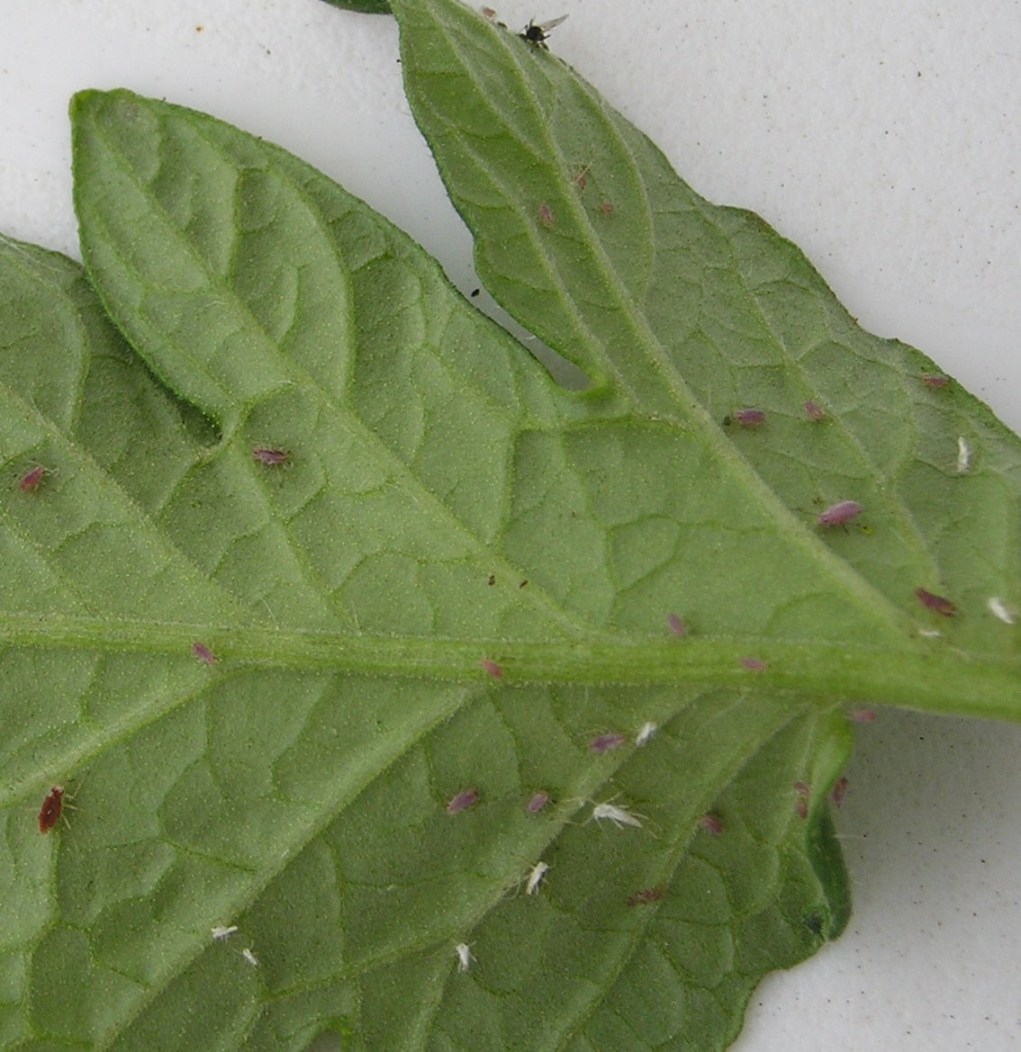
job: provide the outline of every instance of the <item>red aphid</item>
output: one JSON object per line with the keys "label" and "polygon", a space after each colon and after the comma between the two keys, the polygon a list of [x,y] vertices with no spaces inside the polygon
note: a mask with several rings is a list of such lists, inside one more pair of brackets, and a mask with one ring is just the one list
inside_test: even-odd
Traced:
{"label": "red aphid", "polygon": [[825,411],[813,400],[809,400],[804,403],[804,409],[810,420],[814,422],[818,422],[825,418]]}
{"label": "red aphid", "polygon": [[714,812],[706,812],[699,820],[699,825],[704,831],[713,836],[718,836],[722,834],[723,830],[723,823],[721,817]]}
{"label": "red aphid", "polygon": [[847,791],[849,783],[847,776],[841,776],[834,785],[830,793],[830,799],[835,807],[839,808],[841,807]]}
{"label": "red aphid", "polygon": [[662,900],[665,895],[665,889],[661,887],[654,887],[641,890],[634,893],[626,900],[628,906],[648,905]]}
{"label": "red aphid", "polygon": [[544,203],[540,206],[539,213],[540,220],[544,226],[549,227],[553,225],[554,219],[552,211],[549,205]]}
{"label": "red aphid", "polygon": [[616,732],[612,732],[599,735],[589,741],[588,747],[590,751],[597,754],[603,754],[615,750],[625,743],[627,739],[625,735]]}
{"label": "red aphid", "polygon": [[44,800],[38,816],[38,824],[40,833],[45,834],[49,832],[61,818],[65,791],[62,786],[53,786]]}
{"label": "red aphid", "polygon": [[760,659],[755,657],[748,656],[741,659],[741,664],[744,669],[756,672],[761,672],[768,669],[768,664]]}
{"label": "red aphid", "polygon": [[503,675],[503,667],[498,663],[489,659],[482,659],[479,666],[491,677],[495,679],[500,679]]}
{"label": "red aphid", "polygon": [[746,428],[758,428],[765,424],[766,420],[766,416],[765,412],[759,409],[751,408],[743,408],[734,411],[730,417],[726,418],[725,423],[732,422]]}
{"label": "red aphid", "polygon": [[289,461],[289,455],[285,450],[276,448],[264,447],[255,447],[252,452],[253,458],[258,462],[265,466],[274,467],[282,466]]}
{"label": "red aphid", "polygon": [[686,636],[688,630],[686,624],[682,618],[676,614],[672,613],[668,616],[668,624],[671,631],[675,636],[680,637]]}
{"label": "red aphid", "polygon": [[526,805],[526,809],[529,814],[537,814],[543,810],[548,804],[551,798],[549,793],[544,790],[539,790],[532,795]]}
{"label": "red aphid", "polygon": [[478,789],[472,787],[463,790],[450,799],[446,807],[447,815],[456,815],[474,806],[478,803],[480,796]]}
{"label": "red aphid", "polygon": [[860,513],[862,509],[858,502],[851,500],[845,500],[832,505],[819,514],[817,521],[819,526],[827,528],[846,524],[856,518]]}
{"label": "red aphid", "polygon": [[192,646],[192,651],[194,655],[199,661],[208,666],[214,665],[218,659],[208,646],[199,642],[195,642]]}
{"label": "red aphid", "polygon": [[23,474],[20,479],[18,484],[21,491],[27,493],[35,492],[39,487],[44,479],[49,473],[47,469],[40,465],[36,465]]}
{"label": "red aphid", "polygon": [[933,389],[941,389],[949,386],[949,377],[939,374],[923,374],[920,378],[924,385]]}
{"label": "red aphid", "polygon": [[956,615],[956,605],[950,600],[944,597],[930,592],[921,586],[914,591],[916,596],[923,606],[941,616],[952,617]]}

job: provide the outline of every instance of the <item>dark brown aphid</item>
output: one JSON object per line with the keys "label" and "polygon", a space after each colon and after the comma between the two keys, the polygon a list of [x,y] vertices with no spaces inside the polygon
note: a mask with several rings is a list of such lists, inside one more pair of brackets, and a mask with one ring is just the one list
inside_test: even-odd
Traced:
{"label": "dark brown aphid", "polygon": [[63,809],[64,788],[60,786],[53,786],[44,800],[38,816],[38,824],[40,833],[45,834],[49,832],[61,818]]}
{"label": "dark brown aphid", "polygon": [[495,574],[490,574],[486,583],[490,586],[494,586],[496,582]]}
{"label": "dark brown aphid", "polygon": [[265,447],[255,447],[252,452],[253,458],[258,462],[267,467],[278,467],[287,464],[289,460],[289,455],[285,450],[281,449]]}
{"label": "dark brown aphid", "polygon": [[471,291],[470,296],[472,298],[477,298],[480,294],[481,290],[480,288],[476,288]]}
{"label": "dark brown aphid", "polygon": [[923,606],[937,614],[944,617],[952,617],[956,615],[957,609],[955,604],[950,600],[944,597],[930,592],[921,586],[914,591],[916,596]]}
{"label": "dark brown aphid", "polygon": [[36,465],[23,474],[20,479],[18,485],[21,491],[27,493],[33,493],[38,489],[49,472],[46,468],[40,465]]}
{"label": "dark brown aphid", "polygon": [[480,796],[479,791],[473,787],[462,790],[451,799],[446,806],[447,815],[456,815],[474,806],[478,803]]}
{"label": "dark brown aphid", "polygon": [[666,893],[664,888],[660,887],[654,887],[640,890],[634,893],[627,899],[627,905],[632,906],[647,905],[655,903],[663,899]]}
{"label": "dark brown aphid", "polygon": [[529,22],[519,35],[524,40],[536,47],[548,50],[548,45],[546,44],[550,31],[564,22],[568,16],[564,15],[543,23],[538,24],[533,21]]}

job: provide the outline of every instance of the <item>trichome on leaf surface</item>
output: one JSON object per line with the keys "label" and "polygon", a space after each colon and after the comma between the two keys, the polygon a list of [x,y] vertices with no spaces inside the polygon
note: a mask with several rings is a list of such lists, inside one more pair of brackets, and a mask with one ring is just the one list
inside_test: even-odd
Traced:
{"label": "trichome on leaf surface", "polygon": [[[656,148],[559,59],[453,0],[395,0],[407,93],[454,202],[475,236],[478,271],[491,294],[523,325],[587,374],[588,388],[572,392],[451,287],[433,260],[380,216],[292,155],[205,115],[122,91],[83,91],[72,102],[75,194],[85,267],[33,246],[3,240],[0,451],[7,475],[0,542],[7,993],[1,1026],[4,1048],[299,1048],[332,1031],[347,1049],[714,1049],[732,1041],[759,978],[803,959],[841,931],[849,912],[846,877],[828,813],[862,701],[1019,718],[1018,439],[917,350],[861,332],[798,250],[751,214],[706,203],[679,179]],[[57,789],[76,798],[71,816],[42,815]]]}

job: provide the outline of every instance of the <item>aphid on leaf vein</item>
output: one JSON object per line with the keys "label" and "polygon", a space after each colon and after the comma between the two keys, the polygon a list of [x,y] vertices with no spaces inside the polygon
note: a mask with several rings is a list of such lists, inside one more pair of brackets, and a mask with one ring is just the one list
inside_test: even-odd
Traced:
{"label": "aphid on leaf vein", "polygon": [[33,493],[39,488],[44,479],[50,472],[44,467],[40,465],[36,465],[23,474],[20,479],[18,484],[21,491],[27,493]]}
{"label": "aphid on leaf vein", "polygon": [[809,400],[804,403],[804,410],[811,421],[818,422],[825,418],[825,411],[820,407],[818,403],[813,400]]}
{"label": "aphid on leaf vein", "polygon": [[565,21],[568,16],[564,15],[542,23],[529,22],[519,35],[523,39],[537,47],[548,50],[547,40],[551,31]]}
{"label": "aphid on leaf vein", "polygon": [[530,872],[526,885],[526,895],[534,895],[539,891],[539,886],[549,869],[549,865],[542,861],[538,861]]}
{"label": "aphid on leaf vein", "polygon": [[459,943],[455,945],[455,953],[458,959],[458,972],[467,972],[470,968],[474,958],[470,950],[470,945],[465,943]]}
{"label": "aphid on leaf vein", "polygon": [[192,651],[195,657],[202,663],[208,666],[216,664],[218,659],[208,646],[199,642],[195,642],[192,646]]}
{"label": "aphid on leaf vein", "polygon": [[589,741],[588,746],[590,751],[600,755],[615,750],[625,743],[627,739],[625,735],[617,732],[612,732],[599,735]]}
{"label": "aphid on leaf vein", "polygon": [[593,806],[591,817],[597,821],[609,820],[618,828],[629,826],[635,828],[642,828],[643,824],[642,819],[644,817],[609,802],[603,802]]}
{"label": "aphid on leaf vein", "polygon": [[944,617],[952,617],[956,615],[956,605],[950,600],[944,597],[930,592],[921,586],[915,589],[916,596],[923,606],[937,614]]}
{"label": "aphid on leaf vein", "polygon": [[62,816],[65,789],[61,786],[53,786],[44,800],[38,816],[38,825],[40,833],[46,834],[55,826]]}
{"label": "aphid on leaf vein", "polygon": [[489,659],[481,659],[480,666],[492,679],[500,679],[503,675],[503,667],[498,663]]}
{"label": "aphid on leaf vein", "polygon": [[540,221],[544,226],[549,227],[553,226],[554,220],[552,210],[546,202],[540,205],[539,213]]}
{"label": "aphid on leaf vein", "polygon": [[475,787],[462,790],[451,799],[446,806],[447,815],[456,815],[476,805],[480,798],[480,793]]}

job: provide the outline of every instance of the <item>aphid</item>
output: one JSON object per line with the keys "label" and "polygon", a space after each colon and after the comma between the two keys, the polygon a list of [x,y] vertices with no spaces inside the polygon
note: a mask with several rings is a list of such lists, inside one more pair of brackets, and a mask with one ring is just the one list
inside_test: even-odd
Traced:
{"label": "aphid", "polygon": [[544,790],[539,790],[534,793],[526,804],[526,809],[529,814],[537,814],[543,810],[548,804],[551,798],[549,793]]}
{"label": "aphid", "polygon": [[718,836],[722,834],[724,828],[722,819],[716,812],[706,812],[699,820],[699,827],[712,836]]}
{"label": "aphid", "polygon": [[605,200],[600,203],[599,210],[602,215],[610,215],[614,213],[615,207],[612,202]]}
{"label": "aphid", "polygon": [[259,962],[253,951],[249,946],[240,951],[242,956],[247,963],[253,967],[258,967]]}
{"label": "aphid", "polygon": [[671,613],[668,617],[668,624],[672,633],[679,638],[687,635],[688,629],[684,620],[678,615]]}
{"label": "aphid", "polygon": [[847,791],[849,783],[847,776],[842,776],[835,783],[830,793],[830,800],[837,809],[841,807]]}
{"label": "aphid", "polygon": [[61,818],[63,808],[64,788],[60,786],[53,786],[44,800],[38,816],[38,824],[40,833],[45,834],[49,832]]}
{"label": "aphid", "polygon": [[958,436],[957,441],[957,446],[958,450],[956,466],[957,473],[964,474],[968,472],[970,467],[971,453],[971,449],[966,439],[962,436]]}
{"label": "aphid", "polygon": [[625,743],[627,739],[625,735],[617,732],[611,732],[598,735],[589,741],[588,747],[591,752],[601,755],[614,750],[618,748]]}
{"label": "aphid", "polygon": [[860,723],[867,723],[874,722],[877,718],[874,710],[867,708],[854,708],[848,714],[848,718],[851,722]]}
{"label": "aphid", "polygon": [[587,184],[587,176],[591,166],[586,164],[574,178],[573,181],[579,190],[584,190]]}
{"label": "aphid", "polygon": [[987,601],[987,606],[991,613],[1005,624],[1011,625],[1015,623],[1015,615],[1002,599],[995,597],[990,597]]}
{"label": "aphid", "polygon": [[951,600],[930,592],[921,586],[915,589],[916,596],[923,606],[937,614],[944,617],[951,617],[956,615],[956,606]]}
{"label": "aphid", "polygon": [[924,385],[932,389],[941,389],[946,388],[949,384],[949,377],[941,374],[923,374],[919,377]]}
{"label": "aphid", "polygon": [[626,902],[628,906],[648,905],[660,901],[665,895],[665,889],[661,887],[654,887],[638,891],[629,896]]}
{"label": "aphid", "polygon": [[540,220],[544,226],[549,227],[553,225],[554,219],[552,211],[550,207],[547,203],[540,204],[539,213]]}
{"label": "aphid", "polygon": [[199,661],[208,666],[216,664],[218,659],[208,646],[199,642],[195,642],[192,646],[192,651],[194,655]]}
{"label": "aphid", "polygon": [[723,422],[725,426],[735,423],[742,427],[754,429],[764,425],[766,419],[766,415],[764,411],[753,408],[740,408],[724,418]]}
{"label": "aphid", "polygon": [[40,465],[36,465],[23,474],[20,479],[18,484],[19,488],[22,492],[29,493],[35,492],[49,473],[48,469]]}
{"label": "aphid", "polygon": [[525,579],[521,581],[520,580],[518,587],[520,588],[518,589],[523,588],[527,586],[528,585],[528,581],[529,580]]}
{"label": "aphid", "polygon": [[538,24],[533,21],[529,22],[519,35],[523,39],[537,47],[548,50],[547,41],[550,31],[564,22],[568,16],[564,15],[543,23]]}
{"label": "aphid", "polygon": [[804,403],[804,410],[811,421],[818,422],[825,418],[825,411],[813,400],[809,400]]}
{"label": "aphid", "polygon": [[493,20],[496,16],[497,13],[495,9],[484,5],[481,9],[481,15],[488,20]]}
{"label": "aphid", "polygon": [[255,447],[252,452],[253,458],[258,462],[267,467],[275,467],[282,466],[289,461],[289,454],[284,450],[275,448],[263,447]]}
{"label": "aphid", "polygon": [[217,941],[221,941],[225,940],[238,931],[238,925],[231,925],[229,926],[214,926],[211,930],[213,939]]}
{"label": "aphid", "polygon": [[477,298],[480,294],[481,290],[480,288],[476,288],[471,291],[470,296],[472,298]]}
{"label": "aphid", "polygon": [[607,820],[611,822],[618,828],[629,826],[635,828],[642,828],[642,816],[635,814],[624,808],[608,802],[593,805],[592,818],[598,821]]}
{"label": "aphid", "polygon": [[461,791],[451,798],[446,807],[447,815],[456,815],[476,805],[480,798],[480,793],[476,788],[472,787]]}
{"label": "aphid", "polygon": [[858,502],[851,500],[847,500],[836,503],[827,508],[818,515],[817,522],[819,526],[828,528],[845,524],[855,519],[860,513],[862,509]]}
{"label": "aphid", "polygon": [[760,659],[752,656],[748,656],[741,659],[741,666],[748,671],[761,672],[768,669],[768,664]]}
{"label": "aphid", "polygon": [[794,783],[793,787],[797,796],[797,800],[795,808],[797,816],[802,819],[808,818],[808,806],[809,788],[806,783],[799,781]]}
{"label": "aphid", "polygon": [[481,659],[480,666],[488,675],[494,679],[500,679],[503,675],[503,667],[498,663],[489,659]]}
{"label": "aphid", "polygon": [[458,972],[467,972],[470,968],[472,962],[474,958],[470,951],[470,945],[462,942],[455,945],[455,953],[458,959]]}
{"label": "aphid", "polygon": [[646,721],[640,728],[635,738],[635,745],[640,748],[645,746],[652,738],[658,730],[658,724],[651,721]]}
{"label": "aphid", "polygon": [[535,894],[539,891],[539,886],[550,867],[544,861],[538,861],[530,872],[526,885],[526,895],[530,896]]}
{"label": "aphid", "polygon": [[496,578],[495,574],[490,574],[487,580],[487,584],[490,586],[494,586],[496,582]]}

